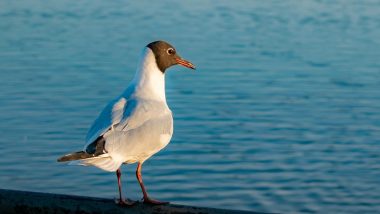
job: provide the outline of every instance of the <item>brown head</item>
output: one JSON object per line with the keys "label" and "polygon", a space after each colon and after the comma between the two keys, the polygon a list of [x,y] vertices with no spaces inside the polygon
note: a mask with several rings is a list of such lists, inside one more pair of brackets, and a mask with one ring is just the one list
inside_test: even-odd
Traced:
{"label": "brown head", "polygon": [[164,41],[156,41],[151,43],[150,43],[146,46],[151,49],[154,54],[158,68],[160,69],[162,73],[165,73],[166,69],[174,65],[181,65],[195,70],[195,66],[190,62],[181,58],[174,47],[168,43]]}

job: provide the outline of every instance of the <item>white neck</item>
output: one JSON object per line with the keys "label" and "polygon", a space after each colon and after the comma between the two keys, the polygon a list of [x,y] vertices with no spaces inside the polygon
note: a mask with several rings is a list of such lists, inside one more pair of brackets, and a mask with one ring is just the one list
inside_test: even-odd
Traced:
{"label": "white neck", "polygon": [[147,99],[151,99],[163,101],[166,103],[165,88],[165,76],[163,72],[157,67],[157,65],[154,54],[150,48],[146,47],[143,51],[142,56],[140,62],[130,86],[134,87],[134,94],[137,96],[142,97]]}

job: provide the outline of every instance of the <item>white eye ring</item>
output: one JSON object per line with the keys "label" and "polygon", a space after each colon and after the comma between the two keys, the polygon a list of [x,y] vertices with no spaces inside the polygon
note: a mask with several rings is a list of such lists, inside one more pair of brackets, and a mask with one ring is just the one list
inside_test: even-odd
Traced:
{"label": "white eye ring", "polygon": [[173,48],[169,48],[168,50],[167,48],[167,53],[168,55],[172,55],[175,54],[175,50]]}

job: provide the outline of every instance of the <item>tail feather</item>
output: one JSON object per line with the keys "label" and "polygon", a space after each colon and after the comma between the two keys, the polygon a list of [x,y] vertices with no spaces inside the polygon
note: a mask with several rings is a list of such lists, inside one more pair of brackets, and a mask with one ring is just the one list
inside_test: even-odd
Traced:
{"label": "tail feather", "polygon": [[122,164],[122,162],[116,160],[109,156],[105,156],[107,157],[103,157],[97,158],[98,157],[92,158],[84,159],[80,161],[80,164],[87,165],[92,165],[102,169],[106,171],[116,171]]}
{"label": "tail feather", "polygon": [[115,171],[121,166],[122,162],[122,161],[117,160],[113,159],[108,153],[97,156],[93,154],[89,154],[83,151],[72,153],[71,153],[58,158],[57,162],[63,162],[70,161],[70,165],[86,165],[84,166],[92,165],[102,169],[106,171]]}
{"label": "tail feather", "polygon": [[80,152],[76,152],[68,154],[67,154],[57,159],[58,162],[62,162],[78,160],[82,159],[91,158],[95,156],[93,154],[89,154],[83,151],[78,151]]}

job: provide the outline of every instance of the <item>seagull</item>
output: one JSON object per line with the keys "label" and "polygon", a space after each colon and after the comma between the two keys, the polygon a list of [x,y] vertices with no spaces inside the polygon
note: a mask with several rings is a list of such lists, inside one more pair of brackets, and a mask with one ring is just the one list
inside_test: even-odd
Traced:
{"label": "seagull", "polygon": [[112,172],[116,172],[119,192],[119,199],[115,202],[122,206],[129,206],[134,204],[135,202],[123,199],[121,185],[121,168],[122,164],[130,164],[137,163],[136,176],[141,188],[143,195],[143,202],[150,204],[164,204],[169,203],[151,199],[148,195],[141,176],[142,166],[144,162],[156,153],[168,145],[171,139],[173,132],[173,118],[172,113],[167,104],[165,93],[165,73],[168,68],[175,65],[180,65],[195,70],[195,66],[190,62],[180,57],[173,46],[164,41],[155,41],[147,45],[144,49],[134,77],[124,92],[109,103],[103,110],[91,126],[86,137],[86,144],[82,151],[71,153],[58,158],[57,162],[64,162],[69,161],[73,164],[89,166],[94,166],[106,171]]}

